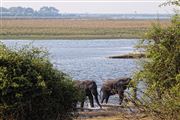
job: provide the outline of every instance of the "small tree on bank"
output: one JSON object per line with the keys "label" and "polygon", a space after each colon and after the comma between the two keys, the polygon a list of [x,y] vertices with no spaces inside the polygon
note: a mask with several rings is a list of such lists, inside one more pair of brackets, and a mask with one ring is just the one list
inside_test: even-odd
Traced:
{"label": "small tree on bank", "polygon": [[180,119],[180,16],[177,14],[172,20],[171,25],[166,28],[163,28],[159,25],[154,25],[152,29],[146,34],[146,40],[143,40],[141,44],[143,46],[147,46],[145,47],[141,48],[145,50],[145,54],[148,56],[148,60],[146,60],[141,64],[143,68],[143,70],[139,72],[136,76],[138,79],[142,80],[146,83],[147,87],[145,93],[146,96],[143,105],[146,111],[156,116],[156,118],[167,119],[172,120],[176,120]]}
{"label": "small tree on bank", "polygon": [[77,90],[73,86],[73,82],[68,76],[54,68],[52,64],[48,61],[47,53],[41,50],[36,48],[15,50],[9,49],[4,45],[0,43],[0,119],[7,120],[68,120],[72,118],[75,114],[75,106],[73,102],[77,100]]}

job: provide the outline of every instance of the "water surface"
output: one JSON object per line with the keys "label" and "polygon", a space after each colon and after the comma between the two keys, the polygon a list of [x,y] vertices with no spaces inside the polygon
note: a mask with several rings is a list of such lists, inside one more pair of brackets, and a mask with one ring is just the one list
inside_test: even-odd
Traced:
{"label": "water surface", "polygon": [[109,59],[108,56],[126,54],[134,51],[135,50],[134,45],[136,45],[138,41],[137,39],[117,39],[113,40],[33,40],[35,41],[29,40],[5,40],[3,41],[6,45],[11,46],[23,46],[21,45],[26,44],[33,43],[31,44],[37,47],[42,47],[47,49],[51,55],[50,59],[54,65],[56,67],[60,70],[68,74],[75,80],[94,80],[97,82],[98,88],[99,90],[104,80],[121,77],[131,77],[137,68],[136,60],[134,59]]}

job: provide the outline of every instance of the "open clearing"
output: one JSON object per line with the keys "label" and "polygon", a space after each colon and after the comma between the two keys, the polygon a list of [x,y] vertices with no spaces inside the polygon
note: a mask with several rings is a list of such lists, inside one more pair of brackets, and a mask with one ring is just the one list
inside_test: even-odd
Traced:
{"label": "open clearing", "polygon": [[103,39],[124,38],[142,38],[142,35],[150,28],[153,23],[159,23],[164,27],[169,25],[171,21],[165,20],[113,20],[81,20],[61,19],[1,19],[0,22],[1,23],[0,30],[0,39]]}

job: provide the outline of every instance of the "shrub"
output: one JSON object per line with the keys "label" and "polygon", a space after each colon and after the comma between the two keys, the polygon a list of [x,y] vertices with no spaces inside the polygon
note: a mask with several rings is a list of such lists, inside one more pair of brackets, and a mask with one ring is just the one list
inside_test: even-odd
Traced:
{"label": "shrub", "polygon": [[78,100],[77,94],[78,94],[73,86],[73,82],[67,75],[62,72],[58,71],[49,61],[47,52],[45,52],[37,48],[29,47],[30,48],[13,49],[7,48],[4,44],[0,44],[0,119],[19,120],[62,120],[71,119],[75,114],[75,108],[74,101]]}
{"label": "shrub", "polygon": [[169,27],[165,28],[163,28],[159,25],[154,25],[152,29],[145,35],[147,39],[142,41],[143,45],[139,45],[141,46],[146,45],[145,50],[145,52],[149,59],[142,62],[142,64],[143,70],[139,72],[136,76],[137,78],[142,80],[146,83],[147,87],[145,92],[149,99],[146,99],[144,106],[149,113],[151,113],[157,117],[163,119],[169,119],[171,120],[180,119],[180,92],[179,94],[180,88],[180,20],[180,16],[176,15],[172,21],[172,23]]}

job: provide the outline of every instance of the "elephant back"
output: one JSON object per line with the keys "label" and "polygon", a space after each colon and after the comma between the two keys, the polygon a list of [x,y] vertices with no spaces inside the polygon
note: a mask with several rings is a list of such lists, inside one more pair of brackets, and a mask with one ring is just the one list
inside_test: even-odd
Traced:
{"label": "elephant back", "polygon": [[85,81],[84,82],[84,86],[85,84],[86,88],[92,90],[93,89],[97,89],[97,86],[95,81],[91,80],[87,80]]}
{"label": "elephant back", "polygon": [[92,80],[75,80],[74,84],[75,82],[75,87],[86,90],[92,89],[93,87],[97,88],[96,82]]}

